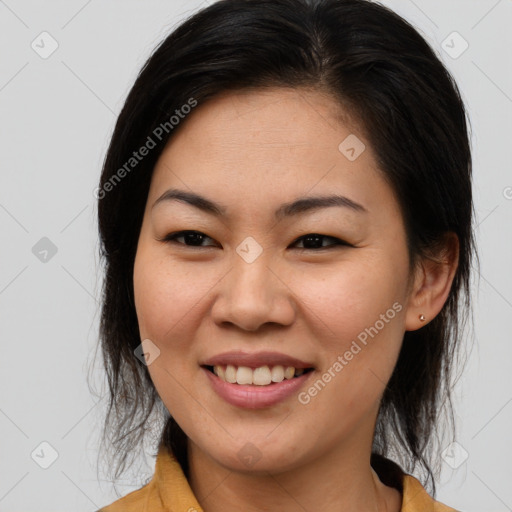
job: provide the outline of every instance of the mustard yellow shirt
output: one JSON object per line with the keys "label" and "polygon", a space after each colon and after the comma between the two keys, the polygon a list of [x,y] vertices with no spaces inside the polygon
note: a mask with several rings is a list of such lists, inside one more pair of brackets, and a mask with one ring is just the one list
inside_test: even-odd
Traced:
{"label": "mustard yellow shirt", "polygon": [[[204,512],[196,498],[180,465],[172,453],[162,445],[157,456],[154,474],[150,482],[140,489],[132,492],[96,512]],[[385,479],[380,475],[383,469],[389,470],[391,474],[394,474],[396,486],[402,493],[402,503],[401,512],[457,512],[456,510],[432,499],[425,490],[421,483],[413,476],[405,473],[393,462],[382,457],[379,464],[380,470],[374,469],[385,484],[389,485],[389,476]]]}

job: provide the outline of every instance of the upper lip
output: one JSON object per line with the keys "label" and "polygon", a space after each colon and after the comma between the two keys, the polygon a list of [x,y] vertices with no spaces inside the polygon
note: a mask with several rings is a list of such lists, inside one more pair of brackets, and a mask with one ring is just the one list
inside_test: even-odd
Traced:
{"label": "upper lip", "polygon": [[242,351],[230,351],[213,356],[202,362],[200,366],[224,366],[222,365],[244,366],[252,368],[257,368],[265,365],[270,366],[280,365],[286,367],[290,366],[297,369],[302,368],[313,368],[312,364],[282,353],[267,351],[264,352],[250,353]]}

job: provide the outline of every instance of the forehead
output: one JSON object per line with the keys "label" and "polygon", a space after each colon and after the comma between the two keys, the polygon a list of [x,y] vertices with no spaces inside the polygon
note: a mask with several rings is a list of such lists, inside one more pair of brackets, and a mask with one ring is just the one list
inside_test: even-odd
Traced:
{"label": "forehead", "polygon": [[217,198],[221,204],[235,204],[246,206],[253,201],[271,206],[281,204],[308,193],[321,194],[338,193],[366,206],[370,211],[380,207],[376,199],[393,200],[393,194],[377,168],[372,150],[363,133],[333,99],[319,92],[305,89],[284,89],[279,88],[224,93],[196,107],[173,136],[162,153],[154,170],[149,200],[154,202],[167,188],[179,187],[204,196]]}
{"label": "forehead", "polygon": [[185,121],[184,125],[174,138],[175,142],[191,133],[203,132],[201,138],[203,145],[220,144],[242,152],[256,146],[262,150],[270,151],[274,148],[290,148],[318,146],[328,148],[334,143],[345,130],[350,133],[362,131],[355,118],[351,118],[333,98],[322,92],[312,89],[268,88],[225,92],[199,105]]}

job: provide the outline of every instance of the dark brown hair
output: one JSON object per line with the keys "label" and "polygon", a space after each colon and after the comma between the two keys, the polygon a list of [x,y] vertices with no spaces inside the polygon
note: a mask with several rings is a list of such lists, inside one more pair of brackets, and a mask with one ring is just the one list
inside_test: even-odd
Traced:
{"label": "dark brown hair", "polygon": [[[187,473],[186,437],[160,401],[146,367],[133,354],[141,342],[134,303],[133,284],[134,257],[153,169],[164,147],[181,125],[171,126],[170,118],[192,99],[200,105],[216,95],[228,91],[272,87],[311,88],[328,93],[344,109],[360,121],[378,159],[379,168],[395,191],[405,221],[411,267],[421,258],[433,257],[446,232],[454,232],[459,240],[459,262],[450,293],[442,311],[423,328],[405,334],[398,361],[382,398],[373,445],[373,453],[398,457],[403,468],[410,473],[419,465],[427,475],[424,484],[436,495],[431,460],[439,460],[438,452],[434,455],[435,432],[442,408],[446,407],[453,419],[450,389],[456,353],[470,310],[469,298],[471,261],[476,252],[472,225],[474,216],[471,185],[471,157],[465,108],[458,89],[447,69],[419,33],[406,21],[383,5],[365,0],[220,0],[183,21],[155,50],[138,75],[115,125],[97,190],[101,256],[105,266],[100,329],[101,348],[108,379],[109,401],[102,440],[116,464],[110,465],[115,479],[122,473],[148,433],[173,450]],[[126,167],[133,155],[154,133],[160,133],[156,146],[142,159]]]}

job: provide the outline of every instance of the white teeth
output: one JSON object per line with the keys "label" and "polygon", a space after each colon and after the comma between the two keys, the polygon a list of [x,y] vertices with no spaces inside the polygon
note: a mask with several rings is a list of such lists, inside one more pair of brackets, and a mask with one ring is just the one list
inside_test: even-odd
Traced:
{"label": "white teeth", "polygon": [[284,370],[283,366],[277,365],[279,366],[274,366],[271,371],[271,376],[272,382],[278,383],[283,381],[284,379]]}
{"label": "white teeth", "polygon": [[268,366],[265,366],[257,368],[253,371],[252,381],[253,379],[253,384],[258,385],[269,385],[272,381],[271,374],[270,370]]}
{"label": "white teeth", "polygon": [[284,372],[284,375],[285,379],[290,379],[294,377],[295,372],[295,368],[293,367],[287,367]]}
{"label": "white teeth", "polygon": [[225,370],[223,366],[215,366],[214,369],[215,374],[220,378],[223,380],[226,380],[225,374]]}
{"label": "white teeth", "polygon": [[279,383],[286,379],[291,379],[295,376],[300,376],[304,374],[305,368],[296,369],[290,366],[286,367],[279,365],[271,367],[267,365],[253,369],[252,368],[243,366],[237,367],[233,365],[225,366],[213,366],[213,373],[222,380],[232,384],[265,386],[274,383]]}
{"label": "white teeth", "polygon": [[237,372],[235,367],[231,365],[227,365],[225,372],[225,380],[229,383],[235,383],[237,382],[236,377]]}
{"label": "white teeth", "polygon": [[240,366],[237,371],[236,374],[236,382],[241,385],[253,384],[253,372],[251,368],[247,367]]}

